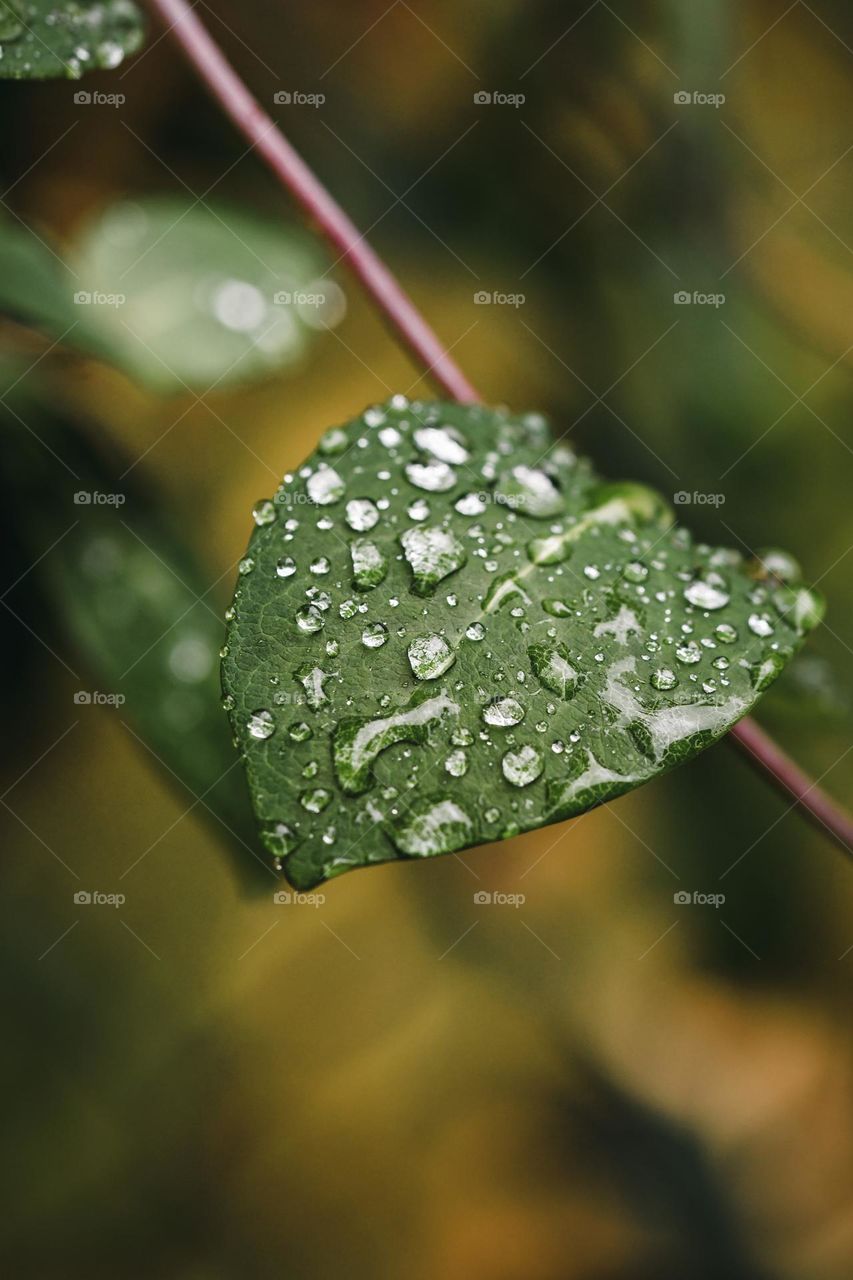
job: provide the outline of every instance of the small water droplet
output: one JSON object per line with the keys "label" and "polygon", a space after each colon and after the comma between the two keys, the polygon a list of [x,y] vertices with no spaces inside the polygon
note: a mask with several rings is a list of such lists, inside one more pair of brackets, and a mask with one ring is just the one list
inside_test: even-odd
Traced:
{"label": "small water droplet", "polygon": [[323,611],[313,604],[301,606],[296,615],[296,620],[299,630],[307,634],[314,633],[322,629],[325,621]]}
{"label": "small water droplet", "polygon": [[476,622],[468,626],[465,633],[468,639],[474,642],[479,642],[485,637],[486,631],[482,623]]}
{"label": "small water droplet", "polygon": [[292,576],[296,571],[296,564],[293,558],[289,556],[284,556],[277,561],[276,568],[276,573],[278,577],[285,578]]}
{"label": "small water droplet", "polygon": [[322,506],[331,505],[339,501],[345,494],[345,483],[338,473],[331,467],[324,465],[309,476],[306,482],[306,488],[309,498],[315,503]]}
{"label": "small water droplet", "polygon": [[748,619],[748,629],[755,635],[761,638],[766,638],[773,634],[774,630],[773,622],[767,613],[752,613]]}
{"label": "small water droplet", "polygon": [[450,753],[444,763],[445,770],[453,777],[462,777],[467,772],[468,766],[468,760],[465,751],[460,748]]}
{"label": "small water droplet", "polygon": [[275,731],[275,724],[271,711],[264,709],[259,709],[250,714],[246,727],[251,737],[257,740],[265,740],[271,737]]}
{"label": "small water droplet", "polygon": [[650,682],[654,688],[663,691],[672,690],[678,683],[678,676],[669,668],[663,667],[655,670],[650,677]]}
{"label": "small water droplet", "polygon": [[410,463],[405,466],[405,473],[410,483],[417,488],[432,492],[446,492],[453,488],[456,483],[456,474],[448,464],[437,460],[424,463]]}
{"label": "small water droplet", "polygon": [[348,525],[354,532],[366,532],[372,529],[379,521],[379,512],[375,504],[369,499],[353,499],[346,503],[345,516]]}
{"label": "small water droplet", "polygon": [[362,632],[362,642],[364,646],[370,649],[375,649],[384,645],[388,638],[388,631],[384,624],[379,622],[368,625]]}
{"label": "small water droplet", "polygon": [[252,513],[255,524],[260,527],[273,523],[276,518],[276,509],[274,503],[267,498],[256,503],[253,508]]}

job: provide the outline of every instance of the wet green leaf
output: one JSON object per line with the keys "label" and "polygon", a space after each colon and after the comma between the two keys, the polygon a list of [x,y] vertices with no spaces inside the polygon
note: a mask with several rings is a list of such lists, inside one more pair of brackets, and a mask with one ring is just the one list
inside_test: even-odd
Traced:
{"label": "wet green leaf", "polygon": [[70,258],[78,277],[78,311],[111,352],[114,360],[134,377],[162,393],[179,393],[189,388],[204,390],[248,381],[300,363],[315,332],[338,323],[344,311],[341,289],[323,274],[323,259],[302,233],[225,206],[163,197],[114,205],[88,227]]}
{"label": "wet green leaf", "polygon": [[[801,585],[797,564],[777,551],[749,565],[735,552],[695,544],[660,495],[637,484],[605,484],[563,444],[552,443],[542,418],[396,398],[323,437],[317,451],[269,500],[260,502],[232,608],[223,673],[232,723],[245,761],[262,839],[295,887],[308,887],[346,870],[399,857],[428,857],[537,828],[610,800],[698,753],[747,713],[820,617],[821,601]],[[383,573],[363,572],[365,540]]]}
{"label": "wet green leaf", "polygon": [[0,78],[19,79],[80,78],[87,70],[113,69],[141,46],[144,36],[144,22],[139,8],[130,0],[0,0]]}

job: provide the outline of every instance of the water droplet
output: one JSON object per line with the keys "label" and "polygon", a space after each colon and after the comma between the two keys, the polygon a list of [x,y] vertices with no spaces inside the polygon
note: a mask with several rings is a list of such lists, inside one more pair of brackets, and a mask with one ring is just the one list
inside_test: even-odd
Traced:
{"label": "water droplet", "polygon": [[276,573],[278,577],[285,578],[292,576],[296,571],[296,564],[293,558],[289,556],[284,556],[277,561],[276,568]]}
{"label": "water droplet", "polygon": [[667,691],[673,689],[678,683],[678,677],[670,668],[662,667],[654,671],[650,678],[650,682],[654,688],[663,691]]}
{"label": "water droplet", "polygon": [[296,620],[299,630],[306,634],[315,633],[323,628],[325,621],[323,611],[313,604],[301,606],[296,615]]}
{"label": "water droplet", "polygon": [[433,680],[444,674],[455,663],[455,655],[445,639],[439,635],[433,634],[415,638],[408,646],[408,657],[411,668],[415,677],[421,680]]}
{"label": "water droplet", "polygon": [[735,643],[738,638],[738,633],[735,627],[727,623],[721,623],[715,629],[715,635],[718,640],[723,643]]}
{"label": "water droplet", "polygon": [[693,640],[681,645],[676,650],[676,656],[679,661],[687,665],[693,665],[701,660],[702,654],[700,647]]}
{"label": "water droplet", "polygon": [[318,446],[318,451],[326,455],[336,454],[346,450],[348,443],[348,439],[346,434],[342,429],[334,428],[327,431],[320,439]]}
{"label": "water droplet", "polygon": [[649,571],[646,565],[639,561],[631,561],[623,568],[623,577],[628,581],[635,584],[639,584],[645,581],[648,577]]}
{"label": "water droplet", "polygon": [[420,595],[431,594],[440,581],[458,570],[465,564],[467,557],[464,548],[453,533],[438,526],[409,528],[400,537],[405,557],[412,571],[414,593]]}
{"label": "water droplet", "polygon": [[296,722],[289,727],[288,732],[289,737],[295,742],[301,742],[310,738],[313,732],[310,725],[303,721]]}
{"label": "water droplet", "polygon": [[486,503],[482,494],[474,492],[469,492],[461,497],[454,505],[457,512],[462,515],[471,517],[483,514],[487,508]]}
{"label": "water droplet", "polygon": [[516,699],[509,697],[501,697],[495,699],[484,707],[482,714],[484,722],[495,727],[509,727],[517,725],[524,717],[525,713],[524,709]]}
{"label": "water droplet", "polygon": [[704,611],[714,611],[724,607],[729,603],[731,598],[730,594],[722,585],[722,579],[717,575],[710,575],[703,579],[697,579],[686,587],[683,594],[688,603]]}
{"label": "water droplet", "polygon": [[449,428],[433,427],[421,427],[414,432],[414,439],[417,447],[438,461],[448,464],[461,465],[469,460],[470,455],[458,433]]}
{"label": "water droplet", "polygon": [[252,513],[255,524],[260,527],[273,523],[276,518],[276,509],[274,504],[269,498],[256,503],[253,508]]}
{"label": "water droplet", "polygon": [[359,590],[370,590],[379,585],[388,573],[388,559],[379,546],[370,540],[362,538],[353,540],[350,544],[350,552],[354,584]]}
{"label": "water droplet", "polygon": [[312,813],[317,814],[323,811],[327,806],[332,798],[331,792],[321,786],[304,791],[300,797],[300,802],[303,808]]}
{"label": "water droplet", "polygon": [[468,639],[475,642],[481,641],[485,636],[486,632],[483,624],[479,622],[475,622],[468,626],[465,633]]}
{"label": "water droplet", "polygon": [[543,609],[550,615],[556,617],[563,618],[571,616],[572,610],[568,604],[561,600],[557,599],[545,599],[542,603]]}
{"label": "water droplet", "polygon": [[447,463],[436,460],[425,463],[410,463],[405,466],[405,473],[410,483],[417,488],[432,492],[448,492],[456,483],[456,474]]}
{"label": "water droplet", "polygon": [[384,645],[388,638],[388,631],[384,624],[377,622],[368,625],[362,632],[362,642],[364,646],[370,649],[375,649]]}
{"label": "water droplet", "polygon": [[767,613],[752,613],[748,619],[748,629],[755,635],[761,638],[766,638],[774,633],[774,628],[773,623],[770,617]]}
{"label": "water droplet", "polygon": [[426,857],[453,852],[471,843],[474,836],[474,825],[468,814],[454,801],[447,799],[424,801],[424,806],[415,812],[408,814],[403,825],[391,831],[391,837],[398,849],[409,856]]}
{"label": "water droplet", "polygon": [[345,495],[345,482],[333,468],[323,465],[306,480],[306,488],[309,498],[318,505],[324,506],[336,503]]}
{"label": "water droplet", "polygon": [[399,431],[396,428],[388,426],[381,429],[378,434],[379,441],[387,448],[393,448],[400,444],[402,437]]}
{"label": "water droplet", "polygon": [[246,726],[250,736],[257,740],[265,740],[271,737],[276,729],[271,711],[264,709],[260,709],[251,713]]}
{"label": "water droplet", "polygon": [[431,513],[428,502],[424,499],[417,499],[408,506],[407,513],[410,519],[420,522],[429,518]]}
{"label": "water droplet", "polygon": [[292,852],[296,845],[296,836],[291,827],[282,822],[275,822],[260,832],[260,838],[266,849],[276,857],[281,858]]}
{"label": "water droplet", "polygon": [[541,643],[528,647],[528,653],[533,671],[544,687],[558,694],[565,699],[571,698],[575,692],[578,680],[578,673],[569,660],[568,652],[564,645],[548,646]]}
{"label": "water droplet", "polygon": [[502,772],[507,781],[519,788],[528,786],[537,780],[542,774],[544,767],[544,762],[541,752],[534,747],[527,745],[516,751],[510,751],[505,754],[501,761]]}
{"label": "water droplet", "polygon": [[366,532],[373,528],[379,521],[379,512],[375,504],[369,499],[352,499],[346,505],[346,522],[353,531],[360,532]]}
{"label": "water droplet", "polygon": [[245,557],[238,563],[238,571],[240,575],[245,576],[252,572],[255,566],[254,558],[250,557]]}
{"label": "water droplet", "polygon": [[453,777],[462,777],[467,772],[468,766],[468,760],[465,751],[461,749],[457,749],[451,753],[445,760],[444,765],[446,772]]}
{"label": "water droplet", "polygon": [[515,510],[521,511],[523,515],[538,519],[552,518],[562,513],[565,505],[563,496],[549,475],[541,469],[518,465],[509,472],[501,476],[495,491],[496,500]]}
{"label": "water droplet", "polygon": [[329,559],[325,556],[321,556],[315,560],[310,564],[310,572],[315,575],[320,576],[327,574],[330,570],[331,566]]}
{"label": "water droplet", "polygon": [[409,707],[384,717],[351,719],[338,722],[333,739],[333,762],[341,786],[348,794],[359,794],[370,785],[372,767],[379,754],[387,748],[401,742],[426,743],[431,729],[447,716],[459,714],[459,706],[443,693],[424,700],[413,701]]}

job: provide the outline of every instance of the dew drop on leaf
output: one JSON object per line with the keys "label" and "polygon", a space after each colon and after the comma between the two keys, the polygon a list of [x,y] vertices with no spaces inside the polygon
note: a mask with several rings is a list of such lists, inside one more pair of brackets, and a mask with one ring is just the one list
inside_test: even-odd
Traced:
{"label": "dew drop on leaf", "polygon": [[258,709],[251,714],[247,722],[247,729],[250,736],[257,740],[265,740],[270,738],[276,729],[271,711],[264,709]]}
{"label": "dew drop on leaf", "polygon": [[495,727],[509,727],[519,724],[524,717],[525,713],[524,709],[518,701],[511,697],[501,697],[495,699],[484,707],[482,714],[483,720],[488,724]]}
{"label": "dew drop on leaf", "polygon": [[445,492],[453,488],[456,483],[456,474],[449,464],[436,460],[423,463],[410,463],[406,465],[405,472],[407,478],[414,487],[437,493]]}
{"label": "dew drop on leaf", "polygon": [[293,558],[289,556],[284,556],[279,559],[276,564],[276,575],[282,578],[286,578],[294,575],[296,571],[296,564]]}
{"label": "dew drop on leaf", "polygon": [[377,622],[366,627],[362,633],[362,642],[364,646],[370,649],[375,649],[384,645],[388,638],[388,631],[384,624]]}
{"label": "dew drop on leaf", "polygon": [[438,634],[433,634],[414,638],[408,647],[407,653],[412,672],[418,680],[433,680],[444,674],[454,663],[455,655],[446,640]]}
{"label": "dew drop on leaf", "polygon": [[309,476],[306,482],[306,488],[309,498],[315,503],[322,506],[331,505],[341,500],[345,493],[345,483],[337,472],[333,468],[326,466],[321,466]]}
{"label": "dew drop on leaf", "polygon": [[356,532],[368,532],[379,522],[380,514],[375,504],[369,499],[353,499],[346,503],[345,516],[349,528]]}
{"label": "dew drop on leaf", "polygon": [[255,524],[260,527],[273,523],[276,518],[276,509],[274,503],[268,499],[264,499],[255,504],[252,513]]}
{"label": "dew drop on leaf", "polygon": [[508,751],[501,760],[501,766],[504,777],[514,786],[521,788],[529,785],[536,781],[542,773],[544,768],[544,763],[541,751],[530,745],[521,748],[517,751]]}

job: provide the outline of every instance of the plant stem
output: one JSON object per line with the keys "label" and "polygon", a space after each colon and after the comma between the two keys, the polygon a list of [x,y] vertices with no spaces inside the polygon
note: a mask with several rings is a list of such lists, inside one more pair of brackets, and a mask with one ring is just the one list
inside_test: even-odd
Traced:
{"label": "plant stem", "polygon": [[406,343],[418,363],[454,399],[468,404],[481,398],[384,263],[245,86],[186,0],[150,0],[151,7],[157,11],[224,112],[262,157],[316,226],[340,253],[399,337]]}
{"label": "plant stem", "polygon": [[[463,403],[478,402],[479,395],[381,259],[248,90],[186,0],[149,0],[213,97],[320,231],[342,255],[398,338],[402,340],[433,381],[453,399]],[[753,720],[746,718],[730,730],[730,737],[787,797],[853,857],[853,818],[813,782]]]}

